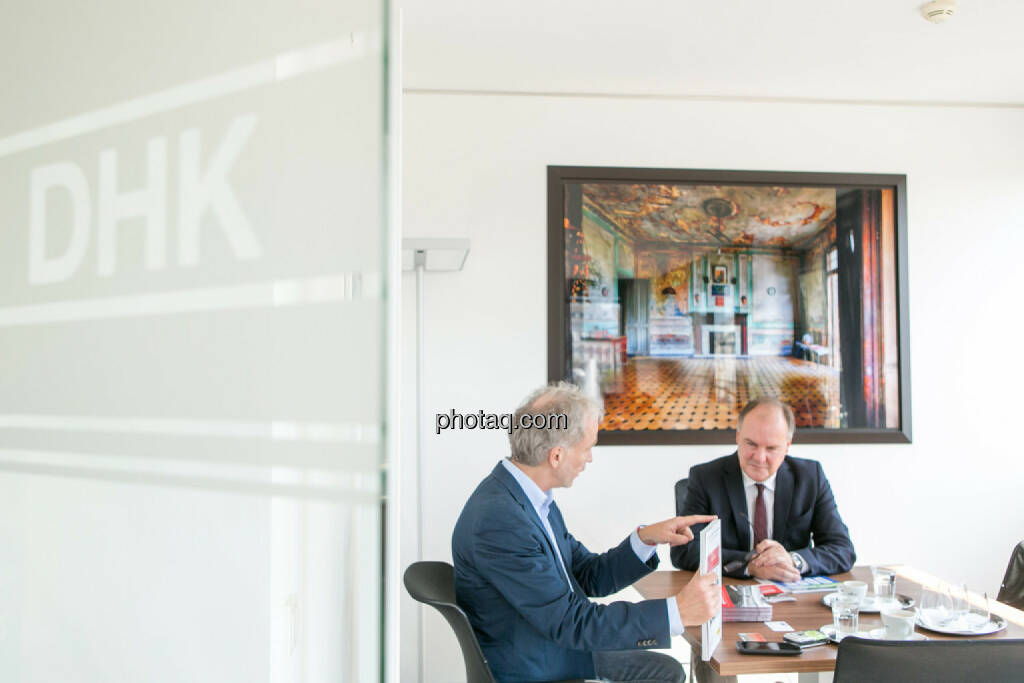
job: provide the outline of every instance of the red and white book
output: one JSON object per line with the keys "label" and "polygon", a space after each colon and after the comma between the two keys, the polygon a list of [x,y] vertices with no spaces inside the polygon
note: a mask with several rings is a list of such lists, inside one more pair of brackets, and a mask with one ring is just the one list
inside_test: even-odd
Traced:
{"label": "red and white book", "polygon": [[[700,560],[699,569],[701,574],[717,573],[717,585],[722,585],[721,544],[720,520],[716,519],[711,522],[701,531],[699,536],[700,552]],[[709,661],[713,652],[721,642],[722,634],[722,613],[721,608],[706,622],[701,627],[701,655],[703,661]]]}

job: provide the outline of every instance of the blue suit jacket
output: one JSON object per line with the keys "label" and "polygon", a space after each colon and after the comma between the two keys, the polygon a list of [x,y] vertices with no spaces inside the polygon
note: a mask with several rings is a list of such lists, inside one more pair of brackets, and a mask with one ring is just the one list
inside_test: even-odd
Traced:
{"label": "blue suit jacket", "polygon": [[665,599],[604,605],[592,603],[586,596],[603,596],[618,591],[655,569],[658,563],[657,553],[646,563],[639,561],[628,540],[604,554],[592,554],[568,532],[557,505],[552,502],[548,518],[573,585],[571,591],[540,518],[519,484],[500,462],[469,498],[455,526],[452,543],[457,603],[467,614],[492,672],[501,683],[594,677],[592,651],[667,647],[671,644]]}
{"label": "blue suit jacket", "polygon": [[[777,473],[774,503],[772,538],[792,552],[798,552],[809,564],[809,574],[816,575],[841,573],[849,570],[857,559],[847,529],[840,516],[829,484],[818,461],[786,456]],[[687,497],[682,514],[716,514],[721,519],[722,565],[744,557],[750,546],[753,520],[749,517],[738,456],[733,454],[690,468]],[[699,563],[699,539],[686,545],[674,547],[670,552],[672,564],[681,569],[696,570]],[[695,525],[692,529],[696,540],[703,525]],[[732,575],[743,576],[743,568]]]}

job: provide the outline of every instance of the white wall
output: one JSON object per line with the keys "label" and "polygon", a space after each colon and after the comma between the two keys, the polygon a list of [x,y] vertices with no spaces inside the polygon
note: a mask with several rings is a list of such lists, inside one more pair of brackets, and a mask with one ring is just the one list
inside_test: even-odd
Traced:
{"label": "white wall", "polygon": [[[705,101],[409,94],[404,97],[404,231],[406,237],[468,237],[473,244],[464,272],[427,275],[425,398],[428,431],[424,447],[424,552],[426,559],[450,559],[450,533],[466,498],[508,448],[503,432],[466,431],[433,435],[433,415],[444,410],[509,412],[530,389],[546,380],[546,166],[550,164],[898,173],[908,174],[910,305],[914,443],[910,445],[850,446],[793,445],[792,454],[822,460],[862,563],[905,562],[994,594],[1012,548],[1024,535],[1024,508],[1019,499],[1024,461],[1015,450],[1019,417],[1013,406],[1020,375],[1017,363],[1019,266],[1024,230],[1019,201],[1023,181],[1024,113],[1021,109],[914,107]],[[672,484],[695,464],[729,452],[729,447],[597,447],[594,462],[572,488],[556,495],[571,531],[592,549],[602,550],[622,539],[635,524],[656,521],[673,514]],[[461,659],[448,627],[429,613],[427,681],[462,681]],[[414,280],[404,280],[404,434],[413,434]],[[403,610],[403,680],[416,680],[415,613],[408,600]],[[404,497],[402,566],[415,559],[415,498]],[[409,437],[403,457],[406,492],[411,491],[415,454]]]}

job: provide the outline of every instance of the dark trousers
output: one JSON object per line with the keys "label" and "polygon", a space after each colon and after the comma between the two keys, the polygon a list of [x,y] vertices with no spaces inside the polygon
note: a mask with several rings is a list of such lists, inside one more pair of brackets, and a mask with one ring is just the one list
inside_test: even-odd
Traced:
{"label": "dark trousers", "polygon": [[685,674],[679,662],[671,656],[663,653],[646,650],[625,650],[623,651],[612,651],[594,652],[593,656],[596,674],[600,680],[612,683],[685,683]]}

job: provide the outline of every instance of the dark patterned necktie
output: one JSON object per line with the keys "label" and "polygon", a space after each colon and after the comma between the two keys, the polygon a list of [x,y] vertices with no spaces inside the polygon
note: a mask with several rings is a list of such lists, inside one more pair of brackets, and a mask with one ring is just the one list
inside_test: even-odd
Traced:
{"label": "dark patterned necktie", "polygon": [[768,537],[767,530],[767,516],[766,507],[763,494],[764,488],[764,484],[756,484],[757,490],[757,494],[755,502],[754,521],[754,548]]}

